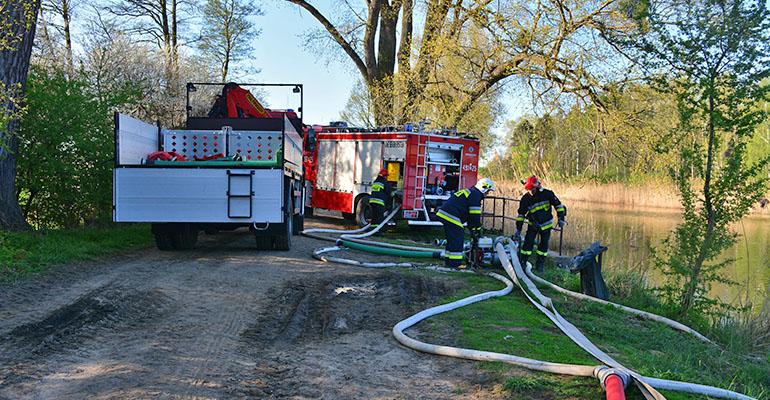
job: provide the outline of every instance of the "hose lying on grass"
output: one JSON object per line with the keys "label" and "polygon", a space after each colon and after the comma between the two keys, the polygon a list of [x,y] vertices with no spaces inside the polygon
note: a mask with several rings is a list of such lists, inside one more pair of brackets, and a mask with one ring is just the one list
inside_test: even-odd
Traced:
{"label": "hose lying on grass", "polygon": [[546,286],[558,292],[577,299],[591,301],[611,306],[642,318],[662,323],[677,330],[690,334],[707,343],[713,343],[712,341],[695,330],[681,323],[659,315],[618,304],[594,297],[568,290],[552,283],[538,276],[533,272],[530,264],[528,262],[525,272],[528,277],[536,282]]}
{"label": "hose lying on grass", "polygon": [[[574,376],[595,376],[607,391],[607,399],[625,399],[618,386],[633,381],[648,400],[662,400],[666,398],[654,388],[697,394],[719,398],[745,400],[753,399],[737,392],[704,385],[645,377],[623,366],[588,340],[578,329],[559,314],[550,298],[543,295],[530,279],[521,267],[516,256],[516,249],[510,244],[508,249],[498,242],[496,250],[509,279],[492,272],[485,274],[502,282],[507,286],[500,290],[482,293],[422,311],[397,323],[392,330],[395,338],[404,345],[419,351],[446,356],[483,361],[498,361],[534,370]],[[425,343],[407,336],[403,331],[430,317],[491,298],[505,296],[511,292],[514,282],[535,307],[541,311],[578,345],[605,365],[592,366],[554,363],[506,354]],[[320,237],[324,240],[336,241],[337,246],[316,249],[312,255],[319,260],[371,268],[400,267],[426,267],[413,263],[374,263],[329,256],[328,253],[348,247],[364,251],[374,251],[378,254],[413,257],[434,258],[437,250],[433,249],[387,244],[374,241],[358,242],[361,238],[373,235],[395,215],[395,209],[377,229],[366,231],[365,227],[356,231],[355,237],[341,235],[339,239]],[[318,238],[319,230],[305,230],[303,234]],[[428,269],[449,270],[433,266]],[[618,308],[628,311],[628,307],[621,306]],[[650,318],[660,322],[658,318]]]}
{"label": "hose lying on grass", "polygon": [[[631,376],[634,382],[647,399],[666,399],[655,388],[696,394],[719,398],[734,399],[751,399],[751,397],[732,391],[714,387],[692,383],[645,377],[623,366],[595,345],[576,327],[560,315],[556,309],[552,300],[541,293],[524,272],[516,256],[516,250],[512,243],[507,250],[499,242],[495,248],[503,262],[503,266],[509,276],[519,287],[532,304],[545,315],[576,344],[585,350],[604,364],[622,371]],[[515,255],[509,258],[509,253]],[[532,297],[538,298],[536,302]],[[532,293],[531,297],[528,292]]]}

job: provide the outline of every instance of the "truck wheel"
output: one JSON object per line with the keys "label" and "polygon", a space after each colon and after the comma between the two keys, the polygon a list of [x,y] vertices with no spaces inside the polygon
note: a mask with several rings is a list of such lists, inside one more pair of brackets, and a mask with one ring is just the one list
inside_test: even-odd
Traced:
{"label": "truck wheel", "polygon": [[294,227],[293,202],[292,197],[287,194],[286,199],[284,222],[279,229],[280,229],[280,233],[273,237],[273,247],[275,250],[288,251],[290,248]]}
{"label": "truck wheel", "polygon": [[281,229],[282,231],[280,235],[277,235],[272,238],[273,239],[272,243],[275,250],[287,251],[290,250],[291,244],[291,240],[293,228],[293,224],[291,220],[287,220],[287,222],[283,224]]}
{"label": "truck wheel", "polygon": [[157,233],[154,235],[157,248],[162,251],[170,251],[174,249],[174,245],[170,234],[164,233]]}
{"label": "truck wheel", "polygon": [[189,225],[186,224],[181,227],[175,232],[171,236],[172,240],[174,249],[179,250],[190,250],[194,248],[197,242],[198,236],[198,230],[193,228]]}
{"label": "truck wheel", "polygon": [[305,207],[305,209],[304,216],[311,217],[313,217],[313,208],[311,207]]}
{"label": "truck wheel", "polygon": [[260,250],[272,250],[272,237],[268,236],[255,235],[255,240],[257,249]]}
{"label": "truck wheel", "polygon": [[371,219],[371,208],[369,202],[370,196],[366,195],[361,197],[356,205],[355,219],[358,225],[362,227],[370,223]]}
{"label": "truck wheel", "polygon": [[351,222],[356,220],[356,213],[350,213],[342,212],[342,215],[344,219]]}
{"label": "truck wheel", "polygon": [[304,215],[300,214],[297,214],[293,216],[293,234],[295,235],[299,235],[304,229]]}

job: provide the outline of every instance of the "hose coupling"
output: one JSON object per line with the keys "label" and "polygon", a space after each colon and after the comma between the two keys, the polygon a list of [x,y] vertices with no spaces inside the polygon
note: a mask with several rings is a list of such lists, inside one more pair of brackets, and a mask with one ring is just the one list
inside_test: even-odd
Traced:
{"label": "hose coupling", "polygon": [[594,371],[594,375],[600,382],[602,389],[606,391],[605,382],[609,376],[614,375],[619,377],[623,383],[624,388],[628,387],[631,380],[631,375],[626,371],[622,369],[616,368],[612,368],[605,366],[598,366]]}

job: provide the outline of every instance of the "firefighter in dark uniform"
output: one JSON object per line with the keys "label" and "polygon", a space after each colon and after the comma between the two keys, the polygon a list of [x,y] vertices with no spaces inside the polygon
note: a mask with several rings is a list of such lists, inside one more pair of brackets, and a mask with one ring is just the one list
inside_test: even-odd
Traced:
{"label": "firefighter in dark uniform", "polygon": [[460,190],[451,195],[444,203],[436,214],[442,221],[444,227],[446,239],[445,264],[451,268],[464,268],[463,262],[464,254],[464,223],[467,223],[473,237],[477,240],[481,227],[481,203],[485,195],[490,191],[494,190],[494,182],[486,177],[477,182],[474,187]]}
{"label": "firefighter in dark uniform", "polygon": [[385,215],[386,205],[390,205],[391,201],[392,187],[391,183],[387,181],[387,177],[388,173],[387,169],[381,169],[378,175],[372,185],[369,203],[372,213],[371,227],[376,227],[382,223]]}
{"label": "firefighter in dark uniform", "polygon": [[[524,186],[527,191],[521,198],[516,221],[516,231],[514,235],[514,241],[519,241],[521,237],[521,230],[526,219],[528,223],[528,228],[524,239],[524,243],[520,246],[519,259],[524,268],[529,257],[534,251],[537,255],[535,266],[537,272],[543,272],[544,264],[548,249],[548,245],[552,228],[555,226],[552,211],[552,207],[556,209],[558,220],[557,224],[561,228],[566,224],[566,208],[552,191],[541,187],[541,183],[536,176],[531,176],[524,182]],[[538,248],[534,250],[534,241],[539,234]]]}

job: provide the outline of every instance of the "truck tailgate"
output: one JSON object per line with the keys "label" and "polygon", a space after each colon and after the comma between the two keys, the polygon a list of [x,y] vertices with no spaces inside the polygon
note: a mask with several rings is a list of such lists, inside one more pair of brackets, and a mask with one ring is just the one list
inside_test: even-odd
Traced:
{"label": "truck tailgate", "polygon": [[114,172],[114,221],[119,222],[172,222],[243,223],[283,222],[282,212],[283,172],[278,169],[215,169],[173,168],[116,168]]}

